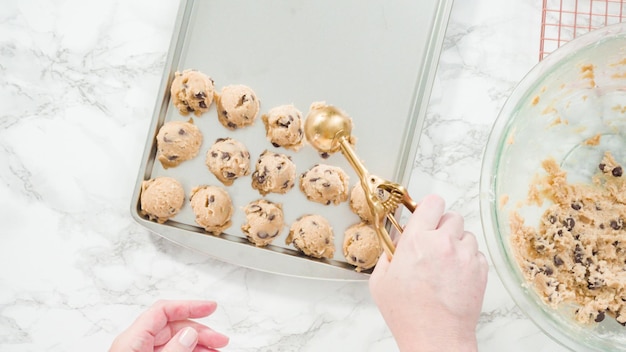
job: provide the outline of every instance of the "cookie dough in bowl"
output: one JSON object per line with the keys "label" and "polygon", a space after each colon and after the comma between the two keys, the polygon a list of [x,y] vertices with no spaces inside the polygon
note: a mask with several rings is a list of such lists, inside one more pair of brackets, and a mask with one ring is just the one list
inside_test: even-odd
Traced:
{"label": "cookie dough in bowl", "polygon": [[250,155],[248,150],[244,144],[234,139],[228,137],[226,138],[219,138],[209,149],[206,154],[205,164],[208,168],[224,185],[229,186],[233,184],[235,180],[243,176],[250,174]]}
{"label": "cookie dough in bowl", "polygon": [[187,69],[182,72],[175,72],[170,91],[171,97],[173,103],[182,115],[188,115],[191,111],[198,117],[208,110],[213,101],[215,92],[214,81],[207,75],[199,71],[191,69]]}
{"label": "cookie dough in bowl", "polygon": [[269,193],[285,194],[295,186],[296,167],[291,158],[285,154],[277,153],[265,150],[260,156],[256,164],[255,170],[252,175],[252,188],[258,190],[261,195],[265,195]]}
{"label": "cookie dough in bowl", "polygon": [[234,210],[230,196],[223,188],[218,186],[202,185],[192,189],[190,197],[190,202],[195,218],[196,223],[205,229],[209,233],[213,235],[219,235],[226,229],[230,227],[231,223],[231,218]]}
{"label": "cookie dough in bowl", "polygon": [[332,204],[336,205],[346,201],[348,199],[349,185],[349,177],[341,168],[325,164],[317,164],[300,175],[300,189],[310,201],[328,205]]}
{"label": "cookie dough in bowl", "polygon": [[246,221],[241,228],[247,239],[251,242],[260,247],[266,246],[272,242],[281,232],[285,225],[282,205],[265,199],[260,199],[255,201],[250,202],[244,209],[246,217]]}
{"label": "cookie dough in bowl", "polygon": [[141,214],[159,223],[163,223],[178,214],[182,207],[185,199],[185,195],[183,187],[181,183],[175,179],[170,177],[156,177],[142,182],[140,197],[140,210]]}
{"label": "cookie dough in bowl", "polygon": [[519,308],[546,334],[569,349],[577,351],[626,351],[626,312],[623,307],[626,290],[625,252],[626,230],[624,226],[626,195],[621,166],[626,163],[626,89],[626,24],[618,24],[596,30],[572,40],[553,52],[535,66],[511,93],[494,124],[485,147],[481,172],[480,203],[483,231],[491,260],[502,282]]}
{"label": "cookie dough in bowl", "polygon": [[194,124],[191,118],[189,121],[170,121],[163,124],[160,128],[156,137],[157,145],[157,158],[165,169],[178,166],[182,162],[192,159],[197,155],[201,146],[203,140],[203,136],[199,128]]}
{"label": "cookie dough in bowl", "polygon": [[334,235],[333,230],[328,220],[320,215],[312,214],[308,214],[299,218],[291,225],[289,234],[286,240],[287,245],[292,244],[297,249],[308,256],[316,258],[325,258],[329,259],[333,257],[335,249],[334,244]]}
{"label": "cookie dough in bowl", "polygon": [[275,147],[282,147],[296,151],[300,149],[304,143],[304,138],[302,114],[294,105],[281,105],[271,109],[265,114],[261,116],[264,123],[266,132],[266,136],[269,142]]}
{"label": "cookie dough in bowl", "polygon": [[369,269],[375,266],[383,250],[379,239],[375,229],[367,223],[361,222],[351,226],[345,231],[343,245],[343,254],[347,262],[355,266],[356,271],[360,271]]}
{"label": "cookie dough in bowl", "polygon": [[260,102],[253,90],[247,86],[243,85],[230,85],[224,87],[219,95],[216,95],[216,102],[218,115],[218,119],[223,126],[230,130],[242,128],[253,124],[259,112],[260,106]]}

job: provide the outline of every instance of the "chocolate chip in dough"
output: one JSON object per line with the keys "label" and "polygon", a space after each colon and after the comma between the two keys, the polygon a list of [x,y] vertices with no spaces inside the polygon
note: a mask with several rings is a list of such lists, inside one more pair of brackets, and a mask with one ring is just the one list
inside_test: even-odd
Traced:
{"label": "chocolate chip in dough", "polygon": [[623,224],[623,220],[621,218],[616,220],[611,220],[610,225],[613,230],[619,230],[622,228]]}
{"label": "chocolate chip in dough", "polygon": [[575,225],[575,221],[573,218],[569,217],[563,222],[563,224],[566,228],[568,231],[572,231]]}
{"label": "chocolate chip in dough", "polygon": [[600,323],[598,322],[602,322],[605,318],[605,313],[603,311],[599,311],[595,319],[594,320],[594,321]]}
{"label": "chocolate chip in dough", "polygon": [[612,171],[612,175],[615,177],[621,177],[623,173],[623,170],[621,166],[616,166]]}
{"label": "chocolate chip in dough", "polygon": [[561,258],[556,255],[555,255],[553,259],[555,266],[560,266],[564,264],[564,262]]}

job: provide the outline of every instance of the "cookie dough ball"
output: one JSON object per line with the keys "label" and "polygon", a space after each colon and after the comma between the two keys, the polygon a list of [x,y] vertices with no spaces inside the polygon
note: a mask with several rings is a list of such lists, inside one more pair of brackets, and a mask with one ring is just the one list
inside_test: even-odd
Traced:
{"label": "cookie dough ball", "polygon": [[174,78],[171,85],[171,95],[173,103],[182,115],[187,115],[192,111],[197,117],[208,110],[213,101],[215,92],[214,81],[208,76],[197,70],[188,69],[181,72],[175,72]]}
{"label": "cookie dough ball", "polygon": [[334,255],[334,237],[333,230],[328,221],[323,217],[319,215],[313,215],[309,214],[299,218],[291,225],[289,234],[286,240],[287,245],[293,243],[294,247],[306,255],[316,258],[332,258]]}
{"label": "cookie dough ball", "polygon": [[375,266],[383,250],[376,232],[372,226],[362,222],[351,226],[345,231],[343,245],[343,253],[347,262],[356,267],[355,270],[359,272],[363,270],[369,269]]}
{"label": "cookie dough ball", "polygon": [[300,179],[300,188],[309,200],[327,205],[334,204],[336,205],[348,200],[349,182],[349,177],[341,168],[324,164],[317,164],[307,171],[301,174]]}
{"label": "cookie dough ball", "polygon": [[234,210],[230,196],[223,188],[216,186],[210,186],[203,185],[194,188],[191,192],[190,203],[195,216],[196,223],[203,227],[208,232],[213,235],[218,235],[231,225],[231,218]]}
{"label": "cookie dough ball", "polygon": [[205,163],[210,171],[226,186],[230,186],[238,178],[250,174],[250,154],[246,147],[240,142],[231,138],[218,138],[207,152]]}
{"label": "cookie dough ball", "polygon": [[373,219],[370,209],[365,196],[365,193],[360,183],[357,183],[352,189],[350,193],[349,201],[349,205],[350,209],[364,221],[371,223]]}
{"label": "cookie dough ball", "polygon": [[204,137],[198,127],[193,124],[193,120],[190,119],[188,122],[180,121],[169,121],[162,125],[157,135],[157,158],[165,169],[176,166],[185,161],[194,158],[198,153]]}
{"label": "cookie dough ball", "polygon": [[276,203],[263,199],[250,202],[244,209],[246,216],[246,223],[241,226],[243,232],[249,241],[260,247],[266,246],[274,240],[280,233],[284,226],[284,217],[281,204]]}
{"label": "cookie dough ball", "polygon": [[184,191],[180,182],[173,178],[169,177],[157,177],[157,178],[146,180],[142,182],[140,198],[140,212],[143,216],[147,216],[150,220],[154,220],[159,223],[163,223],[177,214],[180,210],[183,204],[185,197]]}
{"label": "cookie dough ball", "polygon": [[244,127],[252,124],[258,114],[260,107],[260,103],[253,90],[247,86],[241,85],[230,85],[223,88],[220,94],[216,96],[216,101],[218,113],[218,119],[223,126],[231,130]]}
{"label": "cookie dough ball", "polygon": [[274,147],[282,147],[298,151],[304,142],[304,134],[303,129],[302,114],[294,105],[283,105],[270,109],[267,114],[262,115],[262,119],[265,125],[266,133],[267,138]]}
{"label": "cookie dough ball", "polygon": [[274,193],[283,194],[292,189],[295,183],[296,173],[296,167],[290,157],[286,155],[265,150],[260,156],[256,164],[256,168],[252,175],[252,188],[256,189],[263,195],[270,193]]}

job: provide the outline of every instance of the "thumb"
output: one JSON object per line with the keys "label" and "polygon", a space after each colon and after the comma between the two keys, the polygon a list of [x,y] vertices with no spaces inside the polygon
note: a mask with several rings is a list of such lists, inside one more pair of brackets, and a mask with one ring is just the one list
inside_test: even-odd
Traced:
{"label": "thumb", "polygon": [[420,205],[411,216],[410,216],[406,225],[404,233],[416,233],[424,231],[429,231],[437,229],[440,221],[445,211],[445,201],[439,196],[433,194],[425,197],[420,204]]}
{"label": "thumb", "polygon": [[190,352],[194,349],[197,344],[198,340],[198,332],[194,329],[190,327],[186,327],[173,336],[167,344],[163,348],[162,352]]}

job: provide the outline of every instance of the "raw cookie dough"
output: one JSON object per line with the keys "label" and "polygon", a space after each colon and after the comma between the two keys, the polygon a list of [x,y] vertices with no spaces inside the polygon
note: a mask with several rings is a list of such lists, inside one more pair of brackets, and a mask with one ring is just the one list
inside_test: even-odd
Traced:
{"label": "raw cookie dough", "polygon": [[365,193],[362,187],[360,181],[354,185],[350,193],[349,200],[349,205],[350,209],[364,221],[369,223],[373,223],[373,218],[369,206],[365,197]]}
{"label": "raw cookie dough", "polygon": [[183,204],[185,197],[184,190],[180,182],[173,178],[169,177],[157,177],[142,182],[140,200],[140,212],[143,216],[147,216],[150,220],[154,220],[159,223],[163,223],[177,214],[180,210]]}
{"label": "raw cookie dough", "polygon": [[250,154],[246,147],[240,142],[231,138],[219,138],[206,153],[205,163],[208,168],[224,185],[229,186],[238,178],[250,174]]}
{"label": "raw cookie dough", "polygon": [[327,205],[334,204],[336,205],[348,200],[349,182],[349,177],[341,168],[324,164],[318,164],[300,175],[300,188],[307,198],[311,201]]}
{"label": "raw cookie dough", "polygon": [[194,158],[198,153],[204,137],[198,127],[193,124],[193,120],[190,119],[188,122],[180,121],[170,121],[163,124],[160,129],[156,137],[157,141],[157,158],[165,169],[176,166],[185,161]]}
{"label": "raw cookie dough", "polygon": [[213,101],[215,91],[214,82],[210,77],[199,71],[190,69],[187,69],[182,72],[175,72],[174,78],[171,85],[171,95],[173,103],[182,115],[187,115],[192,111],[197,117],[208,110]]}
{"label": "raw cookie dough", "polygon": [[359,272],[363,270],[369,269],[375,266],[383,250],[375,229],[366,223],[362,222],[351,226],[344,232],[343,253],[347,262],[355,266],[355,270]]}
{"label": "raw cookie dough", "polygon": [[263,199],[259,199],[248,204],[244,209],[246,216],[246,223],[241,226],[243,232],[249,241],[260,247],[270,244],[280,233],[285,225],[283,212],[281,204],[276,203]]}
{"label": "raw cookie dough", "polygon": [[294,247],[306,255],[316,258],[332,258],[334,255],[334,237],[333,230],[328,221],[323,216],[309,214],[299,218],[291,225],[289,234],[286,240],[287,245],[293,243]]}
{"label": "raw cookie dough", "polygon": [[599,165],[599,172],[593,178],[591,184],[567,184],[567,176],[554,159],[547,159],[541,165],[548,174],[537,183],[530,186],[529,201],[540,206],[545,199],[552,203],[543,214],[537,227],[525,225],[523,217],[516,211],[511,212],[510,224],[512,245],[516,252],[516,256],[526,279],[531,282],[546,304],[556,308],[562,303],[575,303],[579,308],[575,311],[576,319],[582,323],[599,322],[609,315],[624,325],[626,321],[626,223],[626,181],[622,175],[624,171],[607,151]]}
{"label": "raw cookie dough", "polygon": [[231,225],[231,218],[234,210],[230,196],[223,188],[216,186],[208,186],[205,185],[196,187],[191,191],[190,202],[193,211],[195,215],[195,221],[209,233],[216,236],[220,234]]}
{"label": "raw cookie dough", "polygon": [[265,125],[266,133],[266,137],[274,147],[282,147],[298,151],[304,142],[304,138],[302,114],[294,105],[282,105],[270,109],[266,114],[262,115],[262,119]]}
{"label": "raw cookie dough", "polygon": [[260,108],[260,103],[254,92],[249,87],[242,85],[230,85],[224,87],[219,95],[216,95],[216,102],[218,114],[218,119],[223,126],[231,130],[244,127],[253,124]]}
{"label": "raw cookie dough", "polygon": [[286,155],[265,150],[260,156],[256,164],[256,168],[252,175],[252,188],[256,189],[263,195],[270,193],[274,193],[283,194],[292,189],[295,183],[296,171],[296,167],[290,157]]}

